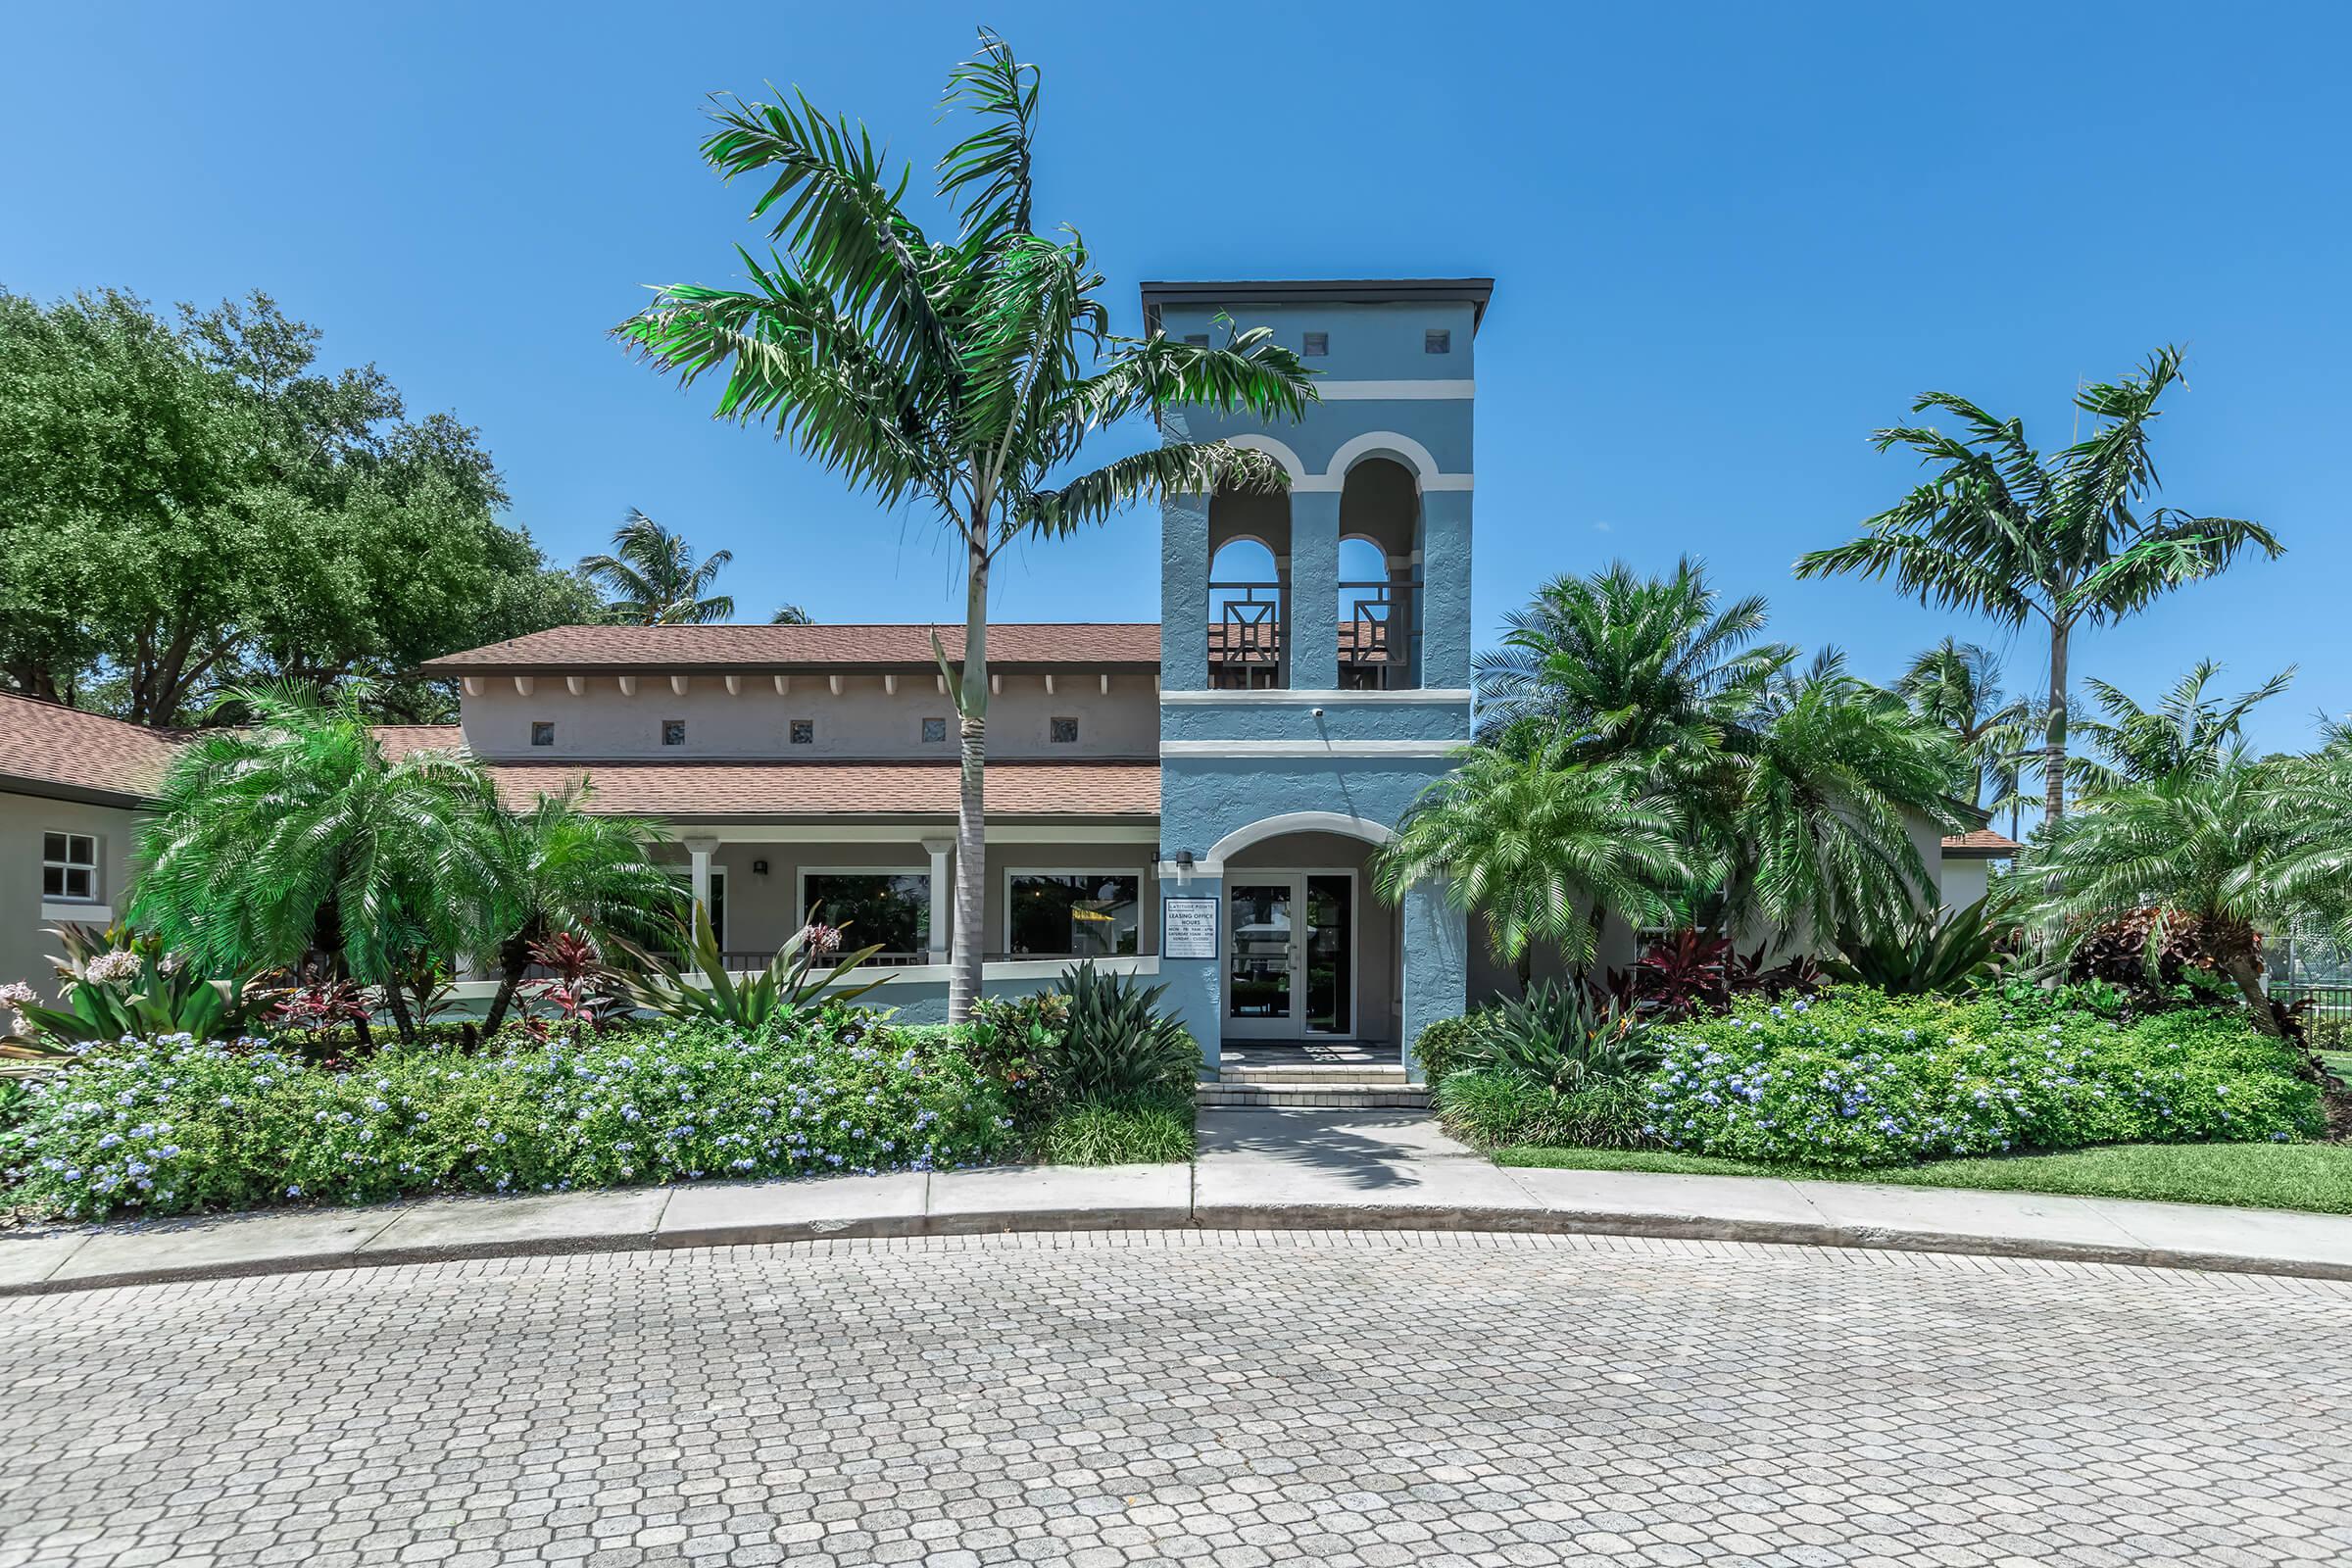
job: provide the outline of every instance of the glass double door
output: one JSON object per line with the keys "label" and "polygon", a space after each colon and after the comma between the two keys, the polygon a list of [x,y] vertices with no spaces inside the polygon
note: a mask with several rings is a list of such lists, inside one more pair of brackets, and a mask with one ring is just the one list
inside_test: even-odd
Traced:
{"label": "glass double door", "polygon": [[1354,874],[1348,872],[1248,872],[1230,873],[1226,887],[1226,1036],[1238,1039],[1295,1039],[1318,1036],[1345,1037],[1353,1034],[1355,992]]}

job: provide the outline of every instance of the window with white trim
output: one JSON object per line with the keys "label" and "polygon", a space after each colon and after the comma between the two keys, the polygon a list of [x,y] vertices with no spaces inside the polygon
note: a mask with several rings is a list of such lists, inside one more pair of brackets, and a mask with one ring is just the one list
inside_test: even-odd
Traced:
{"label": "window with white trim", "polygon": [[1079,958],[1140,954],[1142,922],[1141,877],[1131,872],[1048,871],[1012,871],[1007,878],[1006,930],[1008,950],[1016,956]]}
{"label": "window with white trim", "polygon": [[65,832],[45,832],[43,839],[43,871],[42,890],[43,898],[71,902],[97,902],[98,896],[96,840],[94,836]]}
{"label": "window with white trim", "polygon": [[810,919],[835,927],[847,927],[843,940],[845,950],[879,944],[887,955],[913,955],[927,952],[930,945],[930,878],[927,871],[879,869],[816,869],[802,871],[799,905]]}

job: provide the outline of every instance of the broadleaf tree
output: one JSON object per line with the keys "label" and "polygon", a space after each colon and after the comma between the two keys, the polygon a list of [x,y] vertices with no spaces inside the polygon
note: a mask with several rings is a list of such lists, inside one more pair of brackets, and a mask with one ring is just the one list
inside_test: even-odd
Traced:
{"label": "broadleaf tree", "polygon": [[1040,74],[985,29],[977,53],[951,73],[944,109],[967,117],[972,129],[937,162],[932,191],[951,227],[928,233],[910,198],[912,169],[892,163],[860,122],[823,115],[800,93],[771,103],[718,99],[703,155],[724,179],[761,182],[750,218],[768,230],[765,260],[738,246],[742,286],[668,285],[615,332],[622,342],[683,384],[720,375],[716,417],[771,429],[885,506],[914,505],[932,514],[960,550],[966,609],[960,647],[934,646],[957,710],[960,747],[951,1018],[964,1017],[982,983],[988,593],[998,556],[1022,537],[1061,538],[1158,495],[1280,489],[1286,476],[1267,455],[1218,442],[1170,442],[1071,474],[1096,430],[1175,405],[1294,419],[1313,396],[1307,370],[1264,329],[1227,329],[1210,345],[1112,334],[1102,276],[1076,229],[1037,232],[1031,191],[1040,105]]}
{"label": "broadleaf tree", "polygon": [[380,714],[438,717],[450,695],[408,675],[418,662],[464,647],[592,616],[596,597],[574,574],[550,567],[525,533],[499,520],[507,497],[477,432],[443,413],[411,419],[398,391],[372,365],[329,372],[318,366],[319,334],[262,295],[202,311],[183,305],[173,324],[131,294],[106,290],[45,304],[1,290],[0,297],[0,671],[14,690],[161,726],[191,722],[227,689],[281,680],[311,685],[365,678]]}

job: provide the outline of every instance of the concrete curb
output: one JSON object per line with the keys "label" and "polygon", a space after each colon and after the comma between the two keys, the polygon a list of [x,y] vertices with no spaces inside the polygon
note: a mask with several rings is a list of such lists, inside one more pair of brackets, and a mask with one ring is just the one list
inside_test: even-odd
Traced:
{"label": "concrete curb", "polygon": [[[1547,1205],[1304,1201],[1297,1202],[969,1208],[948,1212],[792,1216],[689,1224],[377,1245],[398,1224],[399,1212],[353,1244],[0,1280],[0,1297],[50,1295],[102,1289],[515,1256],[546,1256],[859,1239],[1129,1230],[1421,1230],[1594,1235],[1928,1252],[2352,1281],[2352,1262],[1947,1230],[1736,1217],[1684,1212],[1640,1213]],[[11,1248],[60,1238],[0,1239],[0,1255]]]}

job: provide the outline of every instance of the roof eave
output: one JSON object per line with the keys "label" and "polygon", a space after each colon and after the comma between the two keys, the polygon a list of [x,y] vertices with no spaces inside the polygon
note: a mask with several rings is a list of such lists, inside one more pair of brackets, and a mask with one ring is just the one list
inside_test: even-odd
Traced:
{"label": "roof eave", "polygon": [[1480,327],[1495,282],[1492,276],[1441,278],[1148,280],[1140,284],[1140,294],[1147,332],[1157,326],[1163,304],[1392,304],[1431,301],[1471,304],[1474,313],[1473,333]]}

